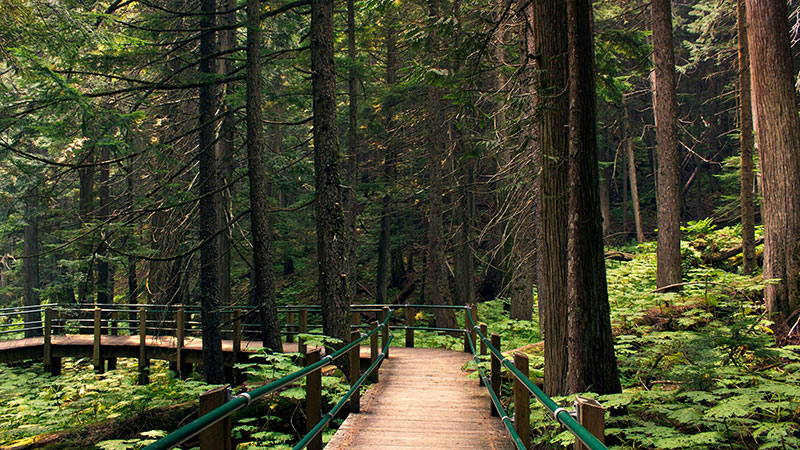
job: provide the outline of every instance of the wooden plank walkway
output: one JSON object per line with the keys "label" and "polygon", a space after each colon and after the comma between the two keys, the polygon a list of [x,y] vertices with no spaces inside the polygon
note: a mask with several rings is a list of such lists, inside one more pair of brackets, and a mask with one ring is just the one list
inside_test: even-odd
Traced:
{"label": "wooden plank walkway", "polygon": [[392,347],[380,370],[380,381],[369,388],[361,402],[361,414],[350,414],[326,447],[326,450],[392,450],[415,449],[437,450],[452,449],[479,449],[510,450],[514,447],[509,435],[499,418],[490,416],[490,399],[486,388],[480,387],[477,380],[469,379],[460,369],[472,357],[466,353],[439,349],[401,348]]}

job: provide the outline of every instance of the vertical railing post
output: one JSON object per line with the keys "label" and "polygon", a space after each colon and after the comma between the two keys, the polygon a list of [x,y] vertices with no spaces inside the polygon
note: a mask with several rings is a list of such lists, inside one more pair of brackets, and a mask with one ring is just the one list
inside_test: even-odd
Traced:
{"label": "vertical railing post", "polygon": [[[480,341],[480,355],[486,355],[487,351],[487,347],[486,344],[482,338]],[[483,336],[487,336],[488,328],[486,323],[480,323],[480,331]]]}
{"label": "vertical railing post", "polygon": [[[514,376],[513,390],[514,400],[514,420],[515,428],[526,449],[531,449],[530,432],[530,393],[523,383]],[[517,351],[514,355],[514,365],[526,378],[529,374],[529,361],[527,355]]]}
{"label": "vertical railing post", "polygon": [[[491,387],[498,399],[500,395],[501,379],[501,363],[499,358],[492,353],[490,358],[491,362],[491,371],[490,375],[491,379]],[[492,347],[493,345],[499,352],[501,345],[501,338],[499,334],[493,333],[490,338]],[[499,417],[499,412],[492,402],[491,411],[492,416]]]}
{"label": "vertical railing post", "polygon": [[184,379],[188,377],[190,373],[187,373],[186,366],[184,362],[185,352],[184,348],[185,344],[185,326],[186,322],[185,307],[182,305],[177,305],[175,313],[176,337],[176,352],[175,369],[180,378]]}
{"label": "vertical railing post", "polygon": [[52,354],[51,340],[52,328],[52,308],[46,307],[44,311],[43,348],[43,363],[45,372],[50,372],[52,369],[52,360],[51,362]]}
{"label": "vertical railing post", "polygon": [[[118,327],[119,315],[118,311],[115,310],[111,312],[108,324],[108,334],[114,336],[118,335]],[[107,368],[110,372],[110,370],[115,370],[117,361],[116,357],[111,357],[107,359]],[[114,308],[113,304],[111,308]]]}
{"label": "vertical railing post", "polygon": [[[299,320],[298,333],[308,333],[308,311],[306,308],[302,308],[299,312]],[[298,352],[303,355],[306,355],[307,351],[307,347],[305,343],[305,338],[299,337],[298,335]]]}
{"label": "vertical railing post", "polygon": [[359,326],[361,322],[361,313],[357,311],[352,311],[351,316],[351,330],[355,329],[359,329]]}
{"label": "vertical railing post", "polygon": [[233,359],[232,363],[234,380],[237,384],[242,381],[242,375],[240,370],[235,367],[238,364],[242,345],[242,322],[241,320],[242,312],[239,308],[234,310],[233,335],[233,349],[232,347],[233,355],[232,354]]}
{"label": "vertical railing post", "polygon": [[476,350],[478,345],[477,340],[477,332],[471,323],[478,325],[478,306],[476,302],[471,305],[471,310],[472,322],[467,325],[471,338],[472,343]]}
{"label": "vertical railing post", "polygon": [[414,347],[414,332],[413,328],[415,323],[415,312],[413,307],[407,305],[405,312],[405,324],[406,328],[405,337],[405,347],[412,348]]}
{"label": "vertical railing post", "polygon": [[464,309],[464,352],[471,353],[470,341],[471,337],[471,329],[469,319],[471,305],[466,305]]}
{"label": "vertical railing post", "polygon": [[[577,396],[575,402],[579,423],[596,437],[603,443],[605,443],[605,429],[604,418],[605,412],[603,407],[596,400],[583,397]],[[588,449],[580,440],[576,439],[574,449],[577,450],[586,450]]]}
{"label": "vertical railing post", "polygon": [[[199,444],[200,450],[232,450],[231,427],[231,422],[230,415],[200,432],[199,437]],[[202,416],[225,404],[229,401],[230,393],[230,385],[224,385],[207,391],[200,395],[199,404],[198,416]]]}
{"label": "vertical railing post", "polygon": [[102,325],[102,312],[100,308],[95,308],[93,322],[94,326],[93,347],[93,362],[95,373],[102,373],[104,370],[103,365],[103,361],[101,358],[101,347]]}
{"label": "vertical railing post", "polygon": [[287,313],[287,324],[286,328],[287,332],[286,341],[288,343],[294,343],[294,332],[296,331],[295,322],[295,315],[294,311],[290,310]]}
{"label": "vertical railing post", "polygon": [[[379,351],[378,344],[378,333],[376,332],[371,336],[370,343],[370,366],[377,360]],[[379,378],[379,373],[377,368],[370,374],[369,378],[372,383],[377,383]],[[378,326],[378,321],[374,321],[370,323],[370,329],[371,331],[375,330]]]}
{"label": "vertical railing post", "polygon": [[[321,370],[317,369],[307,375],[306,388],[306,431],[309,432],[315,427],[320,420],[321,416]],[[317,349],[305,354],[306,367],[320,361],[320,350]],[[307,450],[322,450],[322,437],[320,433],[308,443]]]}
{"label": "vertical railing post", "polygon": [[[381,347],[385,347],[389,339],[390,328],[387,322],[382,330]],[[388,306],[384,306],[381,310],[380,322],[383,323],[387,321],[385,320],[389,317],[390,311]],[[389,351],[387,346],[385,358],[389,358]]]}
{"label": "vertical railing post", "polygon": [[148,366],[150,362],[147,360],[146,349],[147,317],[147,313],[144,307],[139,307],[139,348],[138,371],[139,372],[138,379],[138,384],[143,385],[149,382]]}
{"label": "vertical railing post", "polygon": [[[360,345],[355,345],[350,351],[350,368],[349,379],[351,386],[357,382],[360,376]],[[350,413],[360,413],[360,390],[356,390],[350,399]],[[360,331],[356,330],[352,330],[350,337],[350,342],[357,341],[360,337]]]}

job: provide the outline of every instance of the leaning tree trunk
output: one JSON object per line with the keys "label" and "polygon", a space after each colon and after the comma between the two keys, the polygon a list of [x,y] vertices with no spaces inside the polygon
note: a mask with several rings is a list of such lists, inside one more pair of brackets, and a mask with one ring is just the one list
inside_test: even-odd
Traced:
{"label": "leaning tree trunk", "polygon": [[765,284],[765,302],[769,313],[778,316],[785,316],[798,307],[798,273],[800,269],[800,214],[800,147],[800,121],[797,114],[791,55],[788,39],[787,6],[784,0],[748,0],[746,4],[747,14],[747,35],[757,134],[757,140],[763,177],[763,216],[765,240],[764,249],[763,278],[777,280],[778,282]]}
{"label": "leaning tree trunk", "polygon": [[568,31],[570,80],[569,85],[569,221],[568,244],[568,287],[567,291],[569,340],[568,348],[569,362],[568,381],[571,393],[590,391],[602,394],[621,392],[611,326],[604,257],[602,217],[599,205],[599,180],[596,132],[594,46],[592,31],[592,0],[568,0]]}
{"label": "leaning tree trunk", "polygon": [[754,270],[756,266],[754,222],[754,163],[753,159],[754,151],[754,139],[752,125],[752,111],[747,33],[746,0],[737,0],[737,9],[739,88],[739,116],[740,138],[741,168],[741,210],[743,261],[743,274],[750,275]]}
{"label": "leaning tree trunk", "polygon": [[[199,137],[198,145],[199,157],[199,241],[203,243],[200,249],[200,268],[199,281],[202,318],[203,369],[206,382],[218,385],[224,381],[224,363],[221,344],[221,333],[219,328],[221,323],[218,284],[218,254],[217,241],[214,237],[218,215],[218,205],[216,192],[218,184],[216,171],[214,146],[216,125],[215,117],[217,106],[215,88],[210,84],[202,84],[199,89],[198,107]],[[201,80],[209,80],[216,71],[215,62],[213,56],[215,52],[215,26],[216,0],[202,0],[200,26],[205,32],[201,34],[199,51]]]}
{"label": "leaning tree trunk", "polygon": [[540,206],[541,238],[538,249],[538,288],[541,327],[544,335],[544,390],[549,395],[567,394],[567,384],[567,304],[564,297],[567,286],[567,224],[568,183],[567,172],[568,150],[568,134],[566,125],[568,121],[567,70],[567,18],[564,4],[557,0],[544,0],[532,3],[532,23],[534,47],[538,53],[539,64],[536,83],[539,88],[537,109],[540,113],[539,133],[540,139],[541,195]]}
{"label": "leaning tree trunk", "polygon": [[318,254],[318,294],[323,316],[323,330],[326,335],[336,337],[344,342],[349,339],[349,312],[350,296],[347,278],[352,275],[348,273],[347,252],[340,172],[340,160],[336,114],[336,93],[335,89],[333,3],[329,0],[311,0],[311,27],[310,34],[312,81],[314,159],[315,177],[315,208]]}
{"label": "leaning tree trunk", "polygon": [[247,0],[247,101],[246,105],[247,117],[247,155],[250,196],[251,233],[253,245],[253,275],[255,304],[260,309],[262,345],[276,352],[282,352],[282,346],[275,293],[272,249],[272,225],[269,210],[269,182],[264,160],[265,152],[262,115],[261,74],[261,26],[259,14],[259,0]]}
{"label": "leaning tree trunk", "polygon": [[677,115],[671,4],[671,0],[652,0],[651,7],[655,68],[654,72],[655,82],[654,100],[655,106],[658,165],[657,194],[658,237],[657,254],[657,286],[662,287],[679,283],[681,278],[680,231],[680,189],[679,156],[677,136]]}
{"label": "leaning tree trunk", "polygon": [[635,160],[634,147],[629,115],[627,106],[623,101],[624,115],[625,144],[627,163],[628,174],[633,214],[634,218],[637,241],[640,245],[645,239],[642,225],[638,189],[638,185]]}

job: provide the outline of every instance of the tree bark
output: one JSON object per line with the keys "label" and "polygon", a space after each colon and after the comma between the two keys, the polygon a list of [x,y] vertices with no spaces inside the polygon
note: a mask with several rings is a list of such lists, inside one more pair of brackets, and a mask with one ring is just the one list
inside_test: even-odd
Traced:
{"label": "tree bark", "polygon": [[602,216],[600,209],[595,102],[594,41],[592,31],[592,0],[568,0],[569,84],[569,221],[568,244],[568,287],[567,291],[569,339],[568,349],[569,361],[568,381],[570,393],[589,391],[604,394],[621,392],[611,326],[604,258]]}
{"label": "tree bark", "polygon": [[[97,255],[97,289],[96,298],[98,304],[109,304],[113,302],[113,280],[110,276],[110,268],[108,248],[106,241],[106,235],[104,231],[101,235],[101,240],[98,246]],[[98,168],[98,186],[97,191],[98,195],[97,220],[103,222],[109,219],[110,213],[110,203],[111,199],[109,186],[110,178],[110,169],[108,164],[101,164]],[[108,161],[110,158],[110,152],[108,146],[103,146],[100,155],[101,161]]]}
{"label": "tree bark", "polygon": [[[385,115],[384,121],[387,134],[386,152],[383,163],[383,171],[385,188],[381,203],[381,216],[378,248],[376,300],[379,304],[388,303],[388,290],[391,272],[396,270],[391,260],[391,235],[392,201],[391,190],[396,174],[396,156],[395,142],[392,136],[394,109],[394,101],[390,96],[385,102],[383,108]],[[397,82],[397,55],[396,30],[393,25],[395,18],[391,11],[387,16],[387,24],[385,40],[386,48],[386,70],[385,81],[388,89],[392,90]],[[403,270],[402,252],[400,253],[399,265],[396,269]]]}
{"label": "tree bark", "polygon": [[[23,267],[23,306],[36,306],[40,305],[39,291],[40,287],[40,279],[39,254],[40,250],[39,239],[39,197],[38,180],[35,180],[24,196],[25,203],[24,216],[25,225],[23,232],[24,243],[23,248],[24,252]],[[27,324],[24,328],[34,328],[24,332],[25,337],[41,336],[41,314],[37,311],[24,314],[24,320]]]}
{"label": "tree bark", "polygon": [[247,157],[250,194],[251,224],[251,235],[253,243],[254,297],[260,312],[262,346],[276,352],[283,352],[282,347],[275,292],[272,248],[273,230],[269,209],[269,181],[264,161],[265,153],[262,113],[261,72],[261,41],[260,0],[247,0],[247,99],[246,103],[247,121]]}
{"label": "tree bark", "polygon": [[765,299],[767,310],[772,315],[785,316],[798,307],[798,273],[800,269],[800,250],[797,245],[800,235],[800,192],[797,188],[800,184],[800,123],[798,119],[791,58],[788,36],[787,5],[783,0],[748,0],[746,4],[748,49],[757,134],[757,140],[763,177],[763,217],[765,238],[763,272],[764,279],[779,279],[777,283],[765,284]]}
{"label": "tree bark", "polygon": [[540,64],[536,76],[538,110],[540,114],[539,131],[540,140],[541,192],[540,206],[541,236],[539,247],[538,289],[541,327],[543,332],[545,361],[544,376],[544,390],[549,395],[561,395],[567,393],[567,306],[564,296],[567,288],[567,223],[568,185],[567,171],[568,153],[568,124],[567,65],[567,17],[564,3],[557,0],[545,0],[532,3],[532,23],[534,48]]}
{"label": "tree bark", "polygon": [[[200,250],[200,269],[199,280],[202,317],[203,368],[205,381],[212,384],[222,383],[224,379],[220,326],[221,320],[219,309],[218,250],[217,240],[213,238],[218,218],[218,200],[216,192],[218,185],[214,147],[216,127],[215,113],[217,109],[216,90],[212,84],[204,84],[199,89],[198,114],[199,139],[198,143],[199,159],[199,241],[205,243]],[[199,52],[199,67],[201,79],[209,79],[216,71],[215,62],[212,56],[215,52],[215,44],[216,0],[202,0],[200,5],[201,9],[200,28],[206,30],[201,34]]]}
{"label": "tree bark", "polygon": [[333,0],[311,0],[311,29],[310,33],[312,77],[314,159],[315,177],[315,207],[318,253],[318,293],[323,315],[323,330],[326,335],[336,337],[346,343],[349,338],[350,311],[350,295],[348,287],[347,252],[340,172],[340,157],[337,137],[335,76],[333,55],[334,49]]}
{"label": "tree bark", "polygon": [[743,261],[743,274],[750,275],[756,267],[755,240],[754,177],[753,173],[754,169],[754,139],[752,125],[752,111],[747,33],[746,0],[737,0],[738,59],[740,147],[741,159],[741,210]]}
{"label": "tree bark", "polygon": [[676,284],[681,281],[680,228],[680,188],[679,155],[677,137],[677,120],[673,38],[672,25],[671,0],[652,0],[651,9],[655,68],[654,72],[655,84],[654,94],[658,163],[657,198],[658,234],[656,282],[658,287]]}
{"label": "tree bark", "polygon": [[[443,176],[442,165],[445,158],[445,116],[442,103],[443,92],[441,88],[436,86],[427,86],[425,113],[426,118],[428,159],[429,207],[427,225],[427,246],[428,256],[426,268],[426,287],[428,291],[427,297],[432,305],[451,305],[452,301],[447,294],[445,268],[442,200],[443,190]],[[436,309],[434,313],[436,320],[436,326],[444,328],[455,328],[456,323],[453,311],[445,309]],[[440,40],[435,30],[432,30],[429,39],[432,59],[438,62]],[[430,25],[434,26],[439,17],[439,0],[428,1]]]}
{"label": "tree bark", "polygon": [[345,218],[345,235],[347,239],[346,271],[348,275],[348,290],[355,297],[356,292],[357,270],[356,250],[357,246],[356,223],[358,212],[356,189],[358,177],[359,136],[358,131],[358,81],[355,67],[357,56],[355,38],[355,13],[354,0],[347,0],[347,33],[348,55],[351,65],[348,75],[348,113],[347,156],[345,168],[346,186],[343,191]]}
{"label": "tree bark", "polygon": [[634,148],[632,133],[630,125],[630,120],[627,106],[623,101],[624,115],[625,143],[627,163],[628,175],[636,234],[638,244],[643,244],[645,239],[642,225],[638,190],[638,186]]}

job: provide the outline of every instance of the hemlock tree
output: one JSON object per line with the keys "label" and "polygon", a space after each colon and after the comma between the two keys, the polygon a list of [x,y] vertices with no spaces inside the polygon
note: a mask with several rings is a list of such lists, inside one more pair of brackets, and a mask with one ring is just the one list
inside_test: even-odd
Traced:
{"label": "hemlock tree", "polygon": [[741,157],[741,212],[743,263],[743,273],[747,275],[751,274],[756,266],[754,227],[754,168],[753,156],[754,148],[750,75],[747,34],[746,4],[745,0],[737,0],[737,13],[739,104],[740,149]]}
{"label": "hemlock tree", "polygon": [[658,227],[657,266],[656,281],[659,288],[679,283],[681,279],[680,230],[680,177],[678,156],[676,94],[672,23],[671,0],[652,0],[651,9],[654,55],[654,103],[657,141],[658,168],[657,179],[657,205]]}
{"label": "hemlock tree", "polygon": [[765,285],[765,301],[768,313],[784,317],[798,307],[800,259],[800,249],[798,245],[800,238],[800,160],[800,120],[797,113],[791,54],[788,40],[787,5],[783,0],[747,0],[747,37],[758,146],[763,177],[763,215],[765,241],[764,250],[763,276],[765,280],[777,280]]}

